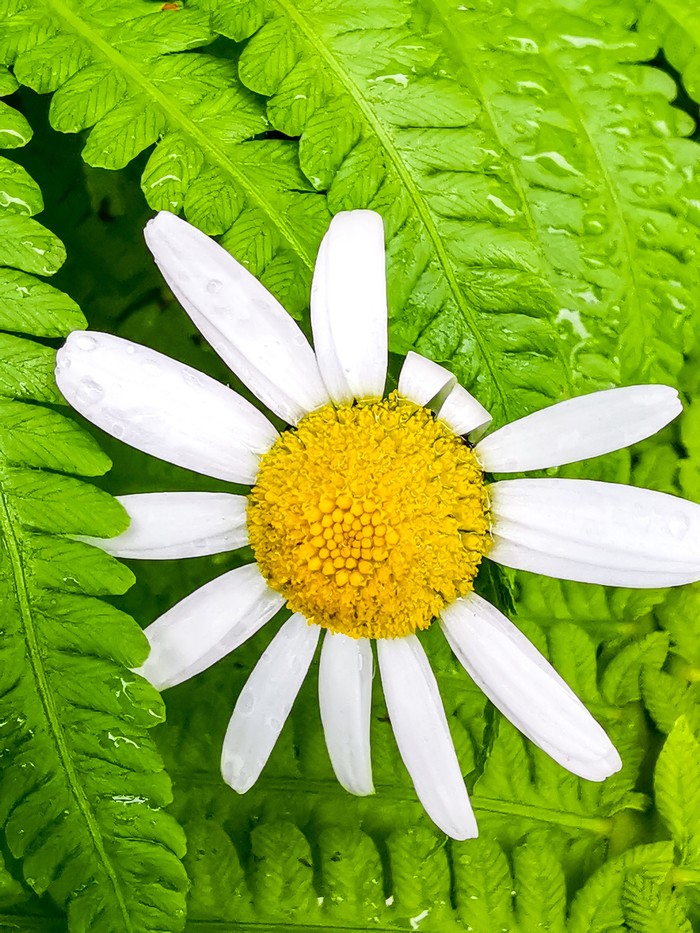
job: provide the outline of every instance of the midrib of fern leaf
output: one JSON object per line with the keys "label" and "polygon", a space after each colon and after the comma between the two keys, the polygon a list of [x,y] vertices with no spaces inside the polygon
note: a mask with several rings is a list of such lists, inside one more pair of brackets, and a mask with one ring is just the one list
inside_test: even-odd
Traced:
{"label": "midrib of fern leaf", "polygon": [[[339,4],[325,4],[321,12],[315,6],[279,0],[263,11],[260,5],[237,3],[221,6],[213,15],[216,29],[238,40],[253,34],[241,58],[240,75],[250,88],[271,97],[267,110],[274,127],[289,135],[300,134],[300,159],[303,170],[318,189],[327,188],[330,208],[371,207],[382,211],[386,229],[393,345],[399,351],[412,345],[448,362],[500,420],[543,405],[561,392],[567,377],[546,319],[552,301],[536,255],[510,219],[516,212],[494,192],[483,190],[467,204],[431,189],[431,176],[440,174],[417,164],[418,150],[454,145],[469,148],[469,128],[479,112],[479,102],[452,80],[441,81],[435,63],[440,50],[409,30],[410,6],[399,2],[387,3],[356,15]],[[381,99],[394,80],[402,86],[406,100]],[[427,138],[405,145],[410,132]]]}
{"label": "midrib of fern leaf", "polygon": [[[664,73],[636,64],[654,55],[650,42],[624,29],[552,9],[536,1],[519,9],[519,19],[496,19],[489,15],[463,20],[462,39],[474,52],[481,69],[495,52],[510,57],[518,69],[519,86],[528,85],[543,98],[526,108],[538,133],[522,133],[522,126],[514,125],[507,107],[501,107],[501,118],[508,127],[508,145],[529,175],[543,243],[550,257],[564,315],[569,319],[572,311],[583,330],[577,353],[581,375],[594,383],[602,377],[615,383],[648,380],[677,384],[688,342],[691,314],[700,293],[700,280],[691,258],[699,236],[692,206],[698,190],[697,173],[691,168],[700,155],[697,145],[682,138],[693,128],[687,115],[668,106],[677,89]],[[537,170],[549,160],[559,160],[586,183],[578,193],[556,178],[557,162],[547,171]],[[498,101],[513,102],[517,92],[496,77],[490,91]],[[550,99],[560,98],[564,121],[554,129]],[[552,188],[541,205],[543,188]]]}
{"label": "midrib of fern leaf", "polygon": [[26,882],[39,894],[48,891],[67,912],[73,933],[135,933],[183,929],[186,877],[179,859],[185,849],[181,829],[161,808],[171,801],[170,784],[147,730],[164,716],[157,693],[129,669],[140,665],[148,649],[135,621],[94,596],[122,594],[134,579],[130,572],[113,559],[71,537],[80,534],[112,535],[124,529],[128,521],[120,505],[104,492],[67,474],[98,475],[109,469],[109,460],[83,430],[46,403],[63,404],[53,380],[54,350],[27,337],[57,337],[85,324],[79,310],[70,299],[31,274],[56,272],[65,257],[61,241],[29,216],[43,208],[41,193],[28,174],[8,160],[0,161],[0,179],[5,198],[0,210],[0,325],[3,354],[0,385],[0,594],[4,630],[0,671],[0,745],[4,764],[0,784],[0,817],[12,855],[22,861]]}
{"label": "midrib of fern leaf", "polygon": [[[521,359],[544,386],[552,371],[528,342],[528,320],[522,309],[535,304],[532,294],[552,288],[557,301],[541,301],[540,314],[548,315],[574,382],[584,390],[645,378],[676,382],[687,340],[690,313],[698,298],[698,278],[687,243],[699,237],[692,220],[695,179],[689,184],[689,165],[699,155],[696,145],[677,137],[690,131],[690,120],[668,105],[673,83],[663,74],[628,63],[647,57],[652,46],[618,26],[605,27],[532,2],[517,19],[507,10],[435,1],[427,18],[405,4],[387,4],[369,18],[354,16],[335,3],[324,5],[322,16],[305,3],[275,0],[264,17],[257,4],[229,4],[214,17],[218,29],[239,39],[253,34],[241,60],[241,76],[250,87],[271,97],[267,112],[278,130],[301,134],[301,166],[318,187],[328,187],[331,209],[339,209],[344,198],[388,210],[383,162],[394,168],[422,220],[429,214],[447,250],[458,251],[460,239],[478,225],[491,275],[480,290],[485,269],[461,255],[452,261],[490,354],[502,365],[488,373],[518,397],[531,389],[518,379]],[[435,353],[446,351],[444,333],[454,321],[431,322],[422,330],[402,327],[401,295],[394,309],[401,335]],[[406,28],[425,59],[424,34],[438,47],[432,63],[405,61]],[[525,248],[537,280],[512,282],[499,266],[511,263],[511,280]],[[376,141],[377,159],[358,158],[368,135]],[[366,29],[366,47],[380,52],[352,58]],[[451,95],[453,108],[449,117],[440,109],[445,97]],[[451,348],[452,363],[460,368],[461,347]],[[410,261],[401,255],[400,272],[409,277]],[[621,100],[636,119],[621,118]],[[470,94],[478,119],[465,112]],[[339,113],[349,113],[344,131]]]}
{"label": "midrib of fern leaf", "polygon": [[212,41],[206,5],[194,1],[172,12],[168,7],[127,0],[107,5],[96,0],[46,0],[40,5],[6,0],[5,39],[0,45],[0,55],[13,65],[20,80],[42,93],[56,91],[50,110],[51,125],[66,133],[93,127],[82,155],[90,165],[112,169],[121,167],[143,150],[157,142],[144,173],[143,190],[152,208],[180,211],[209,234],[224,234],[224,244],[277,294],[291,313],[299,316],[307,304],[314,256],[328,217],[323,199],[313,195],[294,160],[295,148],[292,142],[252,139],[269,128],[260,101],[237,81],[234,60],[187,51]]}

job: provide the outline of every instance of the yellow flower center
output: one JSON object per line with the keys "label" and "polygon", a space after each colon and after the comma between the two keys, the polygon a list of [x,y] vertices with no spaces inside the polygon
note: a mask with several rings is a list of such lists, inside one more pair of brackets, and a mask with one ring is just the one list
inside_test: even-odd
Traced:
{"label": "yellow flower center", "polygon": [[470,447],[427,410],[393,393],[389,398],[336,407],[328,405],[305,416],[296,427],[284,433],[262,459],[257,479],[249,497],[248,526],[250,543],[262,573],[270,586],[284,595],[291,610],[301,612],[310,622],[353,637],[394,638],[427,628],[443,607],[472,589],[479,563],[489,544],[489,523],[483,473]]}

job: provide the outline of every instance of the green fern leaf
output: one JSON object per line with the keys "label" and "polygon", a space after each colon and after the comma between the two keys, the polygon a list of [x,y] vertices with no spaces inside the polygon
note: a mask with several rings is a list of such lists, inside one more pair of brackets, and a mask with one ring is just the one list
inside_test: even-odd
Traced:
{"label": "green fern leaf", "polygon": [[635,933],[692,933],[692,927],[680,900],[670,888],[657,883],[641,873],[629,877],[625,880],[622,896],[623,911],[629,929]]}
{"label": "green fern leaf", "polygon": [[[106,493],[68,474],[102,475],[111,464],[94,440],[72,421],[46,404],[62,405],[53,378],[55,353],[50,347],[18,334],[45,337],[62,336],[85,323],[74,302],[28,273],[55,273],[65,254],[61,240],[29,216],[42,208],[41,193],[26,172],[4,158],[0,163],[0,190],[8,193],[0,217],[0,326],[16,333],[0,333],[0,583],[3,626],[0,671],[0,746],[4,764],[0,785],[0,817],[12,857],[21,860],[26,882],[38,895],[47,892],[67,911],[71,932],[100,933],[182,930],[186,879],[179,857],[184,853],[183,833],[163,808],[171,799],[170,783],[147,731],[164,716],[158,693],[130,670],[143,662],[148,645],[134,620],[94,596],[122,594],[133,582],[133,574],[110,556],[68,535],[115,535],[129,523],[122,506]],[[0,874],[0,897],[18,900],[17,885],[7,885]]]}
{"label": "green fern leaf", "polygon": [[[569,923],[569,933],[606,933],[613,930],[621,932],[627,928],[625,914],[628,908],[630,888],[625,893],[625,886],[628,880],[640,875],[652,882],[659,884],[665,880],[673,861],[673,849],[670,843],[656,843],[630,849],[618,858],[611,860],[598,870],[579,891],[572,904]],[[627,902],[623,904],[623,895],[627,893]]]}
{"label": "green fern leaf", "polygon": [[695,8],[682,0],[645,0],[642,4],[637,28],[642,34],[647,35],[663,49],[673,67],[683,76],[684,85],[689,95],[696,101],[700,101],[700,19]]}
{"label": "green fern leaf", "polygon": [[[683,316],[658,314],[658,301],[689,313],[699,286],[689,253],[678,253],[687,229],[684,218],[689,215],[682,166],[696,157],[696,147],[677,137],[691,131],[691,123],[667,106],[674,87],[662,74],[626,63],[647,58],[654,46],[617,25],[618,43],[598,24],[532,3],[520,7],[518,20],[501,6],[485,9],[441,2],[427,19],[403,2],[382,4],[365,17],[353,17],[342,4],[327,3],[321,16],[308,3],[280,0],[262,7],[242,2],[217,7],[214,19],[217,30],[238,40],[251,37],[241,57],[240,76],[250,88],[269,97],[268,114],[273,125],[285,134],[300,134],[300,162],[315,187],[327,190],[331,211],[354,206],[374,207],[385,213],[390,259],[399,273],[390,278],[395,348],[414,346],[436,358],[449,360],[460,376],[501,417],[503,395],[515,408],[544,404],[543,394],[561,383],[558,361],[546,353],[548,335],[555,326],[576,379],[592,386],[624,380],[646,368],[654,378],[674,379],[682,364]],[[612,326],[621,352],[614,360],[607,351]],[[621,126],[617,98],[624,98],[629,124]],[[669,129],[661,143],[657,134],[658,119]],[[613,241],[617,246],[611,265],[607,251]],[[684,203],[670,208],[674,195]],[[596,48],[595,68],[588,62]]]}
{"label": "green fern leaf", "polygon": [[516,916],[519,927],[524,931],[535,930],[545,933],[566,933],[566,908],[567,904],[565,876],[562,866],[552,850],[551,843],[546,832],[538,831],[530,835],[523,844],[514,849],[512,857],[516,893]]}
{"label": "green fern leaf", "polygon": [[700,744],[691,731],[685,718],[681,717],[674,726],[658,758],[654,779],[657,805],[660,813],[681,853],[683,865],[696,869],[700,868]]}
{"label": "green fern leaf", "polygon": [[[32,131],[26,119],[16,110],[0,100],[0,149],[10,149],[24,146],[31,139]],[[5,66],[0,65],[0,97],[7,96],[17,89],[18,82]],[[3,159],[3,174],[14,171],[12,165]],[[8,204],[2,203],[0,207],[7,207]]]}
{"label": "green fern leaf", "polygon": [[694,731],[700,728],[700,684],[689,685],[677,677],[651,667],[645,667],[642,673],[642,694],[645,705],[658,728],[666,734],[670,733],[679,716],[685,716]]}
{"label": "green fern leaf", "polygon": [[458,907],[458,913],[463,921],[479,933],[488,933],[493,930],[509,930],[514,928],[511,907],[512,878],[505,855],[497,844],[487,839],[476,840],[467,846],[460,847],[456,853],[455,872],[455,891]]}
{"label": "green fern leaf", "polygon": [[607,667],[602,682],[602,692],[611,704],[623,705],[626,703],[639,700],[641,696],[640,676],[647,666],[659,670],[665,661],[669,645],[669,639],[666,633],[654,632],[639,641],[635,641],[621,650]]}
{"label": "green fern leaf", "polygon": [[307,305],[313,259],[329,216],[323,199],[312,194],[295,161],[295,144],[253,140],[269,126],[259,99],[239,83],[234,53],[230,60],[201,53],[181,54],[213,40],[205,3],[191,3],[177,9],[129,0],[107,6],[99,2],[51,2],[47,7],[4,1],[0,7],[9,39],[0,44],[0,52],[24,82],[40,92],[55,91],[50,110],[52,125],[66,133],[92,127],[83,154],[88,164],[113,169],[122,167],[155,142],[141,185],[152,208],[180,211],[210,234],[226,234],[224,244],[277,294],[291,313],[299,316]]}

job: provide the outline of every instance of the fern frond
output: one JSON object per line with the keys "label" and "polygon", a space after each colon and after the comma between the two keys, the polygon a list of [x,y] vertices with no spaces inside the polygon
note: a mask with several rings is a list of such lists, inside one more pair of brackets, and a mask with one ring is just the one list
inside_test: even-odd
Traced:
{"label": "fern frond", "polygon": [[696,870],[700,868],[700,744],[689,728],[687,720],[681,716],[674,726],[667,739],[657,761],[655,775],[655,790],[658,809],[673,838],[674,842],[680,851],[682,865]]}
{"label": "fern frond", "polygon": [[617,858],[611,860],[598,870],[578,892],[572,904],[569,927],[570,933],[603,933],[608,930],[620,930],[631,929],[639,933],[646,933],[640,926],[626,925],[632,914],[632,892],[638,888],[639,883],[657,885],[664,882],[673,863],[673,846],[669,843],[656,843],[632,848]]}
{"label": "fern frond", "polygon": [[118,169],[156,142],[143,175],[142,188],[152,208],[180,211],[210,235],[225,234],[223,243],[298,316],[307,305],[313,259],[329,218],[324,199],[313,194],[296,163],[296,146],[290,141],[252,139],[270,128],[261,101],[238,81],[234,48],[219,56],[187,51],[212,42],[207,5],[196,1],[176,9],[129,0],[107,5],[97,0],[79,3],[57,0],[39,6],[29,0],[11,4],[2,0],[0,14],[8,38],[0,44],[0,59],[12,63],[18,79],[41,93],[54,92],[50,112],[51,125],[62,132],[75,132],[92,127],[82,154],[90,166]]}
{"label": "fern frond", "polygon": [[700,17],[696,8],[682,0],[641,0],[637,28],[640,33],[651,38],[664,52],[672,66],[682,75],[684,86],[689,96],[700,103]]}
{"label": "fern frond", "polygon": [[648,57],[653,45],[618,26],[608,28],[537,2],[520,6],[518,19],[502,5],[434,2],[427,17],[400,0],[382,5],[359,18],[335,1],[319,6],[296,0],[277,0],[263,6],[240,2],[218,6],[214,19],[217,30],[238,40],[250,37],[241,58],[240,75],[248,87],[270,97],[267,112],[274,127],[289,135],[299,134],[302,170],[318,189],[327,189],[331,211],[358,205],[381,209],[387,223],[394,272],[391,280],[395,348],[413,345],[437,359],[449,359],[464,382],[475,386],[486,404],[503,411],[503,398],[517,408],[540,405],[563,384],[560,365],[549,346],[555,332],[576,382],[589,388],[638,377],[675,380],[680,369],[689,313],[698,296],[698,273],[683,244],[698,237],[684,166],[697,157],[697,147],[678,137],[691,132],[691,120],[668,107],[674,83],[661,73],[632,64]]}
{"label": "fern frond", "polygon": [[[59,239],[30,216],[43,208],[40,190],[25,171],[5,158],[0,163],[0,232],[0,494],[0,598],[4,633],[0,650],[0,753],[4,762],[0,785],[0,817],[11,854],[22,861],[25,878],[36,894],[47,892],[67,911],[71,932],[100,933],[182,930],[186,879],[179,857],[185,848],[181,829],[161,808],[171,801],[170,783],[147,730],[164,716],[158,693],[129,670],[144,661],[148,646],[135,621],[95,596],[122,594],[134,581],[131,572],[101,551],[68,537],[76,534],[115,535],[129,522],[121,506],[106,493],[76,477],[102,475],[111,464],[92,438],[57,409],[63,403],[53,380],[55,352],[33,338],[63,336],[85,322],[73,300],[30,273],[54,274],[66,255]],[[19,114],[6,120],[0,111],[0,129],[20,125]]]}

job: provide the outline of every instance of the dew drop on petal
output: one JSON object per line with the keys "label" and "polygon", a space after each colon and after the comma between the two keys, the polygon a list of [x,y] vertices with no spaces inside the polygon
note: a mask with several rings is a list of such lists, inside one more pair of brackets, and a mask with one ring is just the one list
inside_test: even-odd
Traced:
{"label": "dew drop on petal", "polygon": [[79,350],[88,351],[94,350],[97,345],[97,341],[94,337],[87,335],[81,335],[76,340],[76,344]]}
{"label": "dew drop on petal", "polygon": [[243,714],[248,715],[253,711],[255,705],[253,696],[249,693],[242,696],[239,702],[238,710]]}
{"label": "dew drop on petal", "polygon": [[77,385],[76,396],[77,402],[86,406],[90,406],[98,402],[104,396],[104,388],[92,379],[84,379]]}
{"label": "dew drop on petal", "polygon": [[147,373],[152,376],[156,376],[160,374],[160,368],[156,360],[147,357],[141,361],[141,365],[142,369]]}
{"label": "dew drop on petal", "polygon": [[669,529],[672,536],[681,540],[685,538],[688,532],[690,523],[686,516],[679,516],[672,519],[669,523]]}
{"label": "dew drop on petal", "polygon": [[183,381],[190,385],[197,386],[201,385],[201,380],[199,374],[191,370],[183,370],[182,375]]}
{"label": "dew drop on petal", "polygon": [[208,293],[214,294],[218,293],[222,287],[222,282],[215,279],[211,279],[207,284],[206,289]]}

